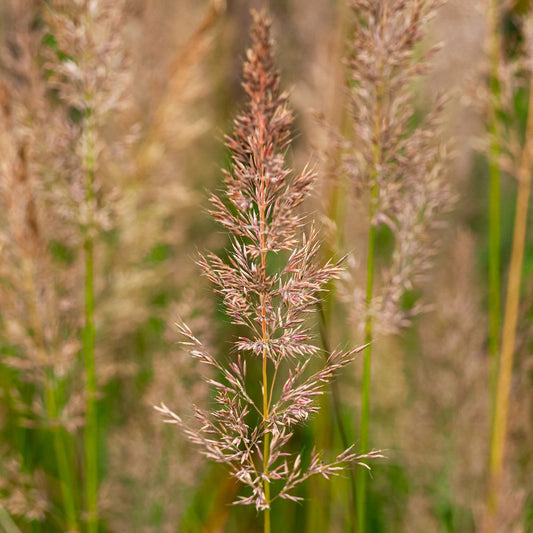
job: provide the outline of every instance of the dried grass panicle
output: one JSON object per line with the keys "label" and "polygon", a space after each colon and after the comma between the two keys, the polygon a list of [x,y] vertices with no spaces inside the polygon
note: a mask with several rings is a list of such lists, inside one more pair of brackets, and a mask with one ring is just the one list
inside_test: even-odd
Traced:
{"label": "dried grass panicle", "polygon": [[[61,232],[61,207],[51,203],[44,177],[50,172],[47,162],[47,149],[62,128],[49,104],[43,73],[39,65],[43,35],[42,30],[34,24],[36,13],[20,1],[10,4],[10,14],[14,21],[7,35],[3,56],[3,78],[0,97],[0,146],[3,156],[0,165],[0,248],[2,255],[0,270],[0,297],[3,333],[11,346],[16,346],[20,351],[20,356],[3,357],[3,363],[21,370],[20,378],[41,385],[47,381],[47,372],[52,371],[55,376],[63,378],[69,375],[79,343],[75,334],[79,316],[76,302],[67,296],[80,280],[80,267],[75,260],[60,270],[55,268],[51,245]],[[69,326],[63,329],[60,324]]]}
{"label": "dried grass panicle", "polygon": [[15,516],[24,516],[28,521],[41,520],[49,510],[51,503],[48,499],[45,490],[45,486],[42,472],[35,472],[31,475],[25,471],[21,464],[20,458],[8,453],[3,448],[0,452],[0,495],[0,504],[11,514]]}
{"label": "dried grass panicle", "polygon": [[[71,2],[57,0],[46,7],[45,18],[48,40],[45,65],[49,73],[47,84],[59,93],[59,101],[55,111],[64,118],[63,134],[50,150],[50,163],[53,167],[54,186],[49,188],[51,199],[60,209],[65,221],[62,238],[78,250],[90,240],[94,240],[94,291],[99,307],[95,315],[97,336],[106,339],[106,343],[96,343],[97,380],[100,385],[119,375],[130,375],[136,370],[133,361],[116,356],[124,347],[124,341],[147,317],[147,293],[156,284],[155,275],[141,266],[154,244],[155,232],[152,218],[143,226],[141,221],[150,207],[141,208],[139,198],[144,193],[144,202],[152,207],[153,201],[148,191],[153,184],[146,179],[140,184],[132,179],[137,163],[134,151],[138,144],[139,126],[133,120],[135,104],[132,91],[133,63],[128,51],[125,32],[129,20],[124,2],[106,0]],[[103,233],[113,231],[115,237],[112,243]],[[144,238],[138,238],[142,228]]]}
{"label": "dried grass panicle", "polygon": [[[1,346],[2,365],[11,367],[8,395],[13,398],[8,412],[16,421],[14,426],[8,415],[4,432],[17,434],[20,426],[50,430],[67,520],[74,524],[73,492],[67,486],[68,452],[67,431],[73,431],[83,423],[81,400],[75,371],[80,317],[78,302],[70,296],[79,285],[81,270],[76,259],[62,261],[54,247],[61,249],[63,220],[60,206],[51,201],[46,177],[53,173],[53,167],[48,166],[48,148],[62,135],[64,123],[52,109],[41,64],[43,35],[37,8],[33,9],[25,2],[15,0],[10,3],[8,12],[13,21],[7,33],[2,65],[2,83],[0,99],[0,148],[3,157],[0,166],[0,250],[3,258],[0,267]],[[27,465],[22,460],[9,463],[5,461],[0,489],[3,504],[13,515],[22,515],[29,520],[42,520],[46,511],[54,506],[37,487],[46,485],[48,471],[40,471],[37,464]],[[6,441],[6,453],[14,455]],[[60,388],[65,397],[57,393]],[[31,383],[29,389],[23,382]]]}
{"label": "dried grass panicle", "polygon": [[[348,63],[351,78],[350,93],[350,106],[355,137],[344,160],[344,169],[351,178],[357,197],[364,201],[375,202],[372,225],[387,225],[394,236],[394,249],[389,266],[382,274],[382,282],[375,292],[369,311],[378,329],[395,333],[409,323],[411,317],[424,309],[419,304],[405,312],[402,308],[402,296],[425,277],[436,249],[432,235],[453,203],[453,198],[447,178],[444,163],[448,154],[448,147],[439,138],[441,114],[445,99],[439,96],[432,112],[416,126],[417,120],[411,92],[414,80],[428,70],[428,60],[434,49],[420,59],[417,54],[428,22],[440,2],[433,0],[383,0],[376,2],[369,0],[351,0],[356,26],[350,48]],[[366,304],[363,290],[355,289],[354,318],[363,316]],[[377,197],[369,199],[374,185]]]}
{"label": "dried grass panicle", "polygon": [[70,223],[77,224],[83,232],[88,232],[93,238],[100,230],[108,230],[113,227],[115,190],[112,183],[105,179],[111,165],[117,165],[125,135],[118,141],[109,137],[111,119],[131,105],[128,89],[131,81],[129,63],[125,53],[122,31],[125,9],[122,1],[112,2],[105,0],[70,2],[55,0],[44,13],[49,38],[46,67],[49,71],[48,86],[56,89],[64,105],[66,121],[65,138],[59,150],[52,150],[53,157],[67,168],[56,167],[57,176],[62,176],[69,193],[56,201],[65,205],[64,213]]}
{"label": "dried grass panicle", "polygon": [[[216,408],[210,413],[196,407],[196,417],[199,429],[194,428],[163,404],[158,408],[167,422],[179,425],[208,458],[228,465],[234,477],[250,488],[250,494],[235,503],[255,505],[258,510],[266,510],[276,498],[296,499],[292,490],[312,474],[335,475],[347,462],[360,462],[381,455],[373,452],[361,457],[349,448],[330,463],[324,463],[314,451],[309,467],[303,468],[301,454],[290,459],[285,447],[292,435],[293,426],[307,419],[317,408],[314,402],[335,373],[350,362],[358,349],[345,353],[333,353],[323,368],[312,374],[306,372],[307,358],[317,351],[305,319],[317,301],[325,283],[339,274],[339,266],[331,263],[322,266],[317,263],[318,247],[316,230],[312,229],[300,239],[305,219],[295,211],[309,193],[315,174],[308,169],[294,176],[285,165],[284,155],[290,143],[293,116],[287,106],[287,94],[280,91],[280,77],[274,67],[269,22],[264,13],[253,12],[252,41],[244,67],[244,89],[249,99],[244,110],[236,119],[234,134],[225,140],[232,154],[231,170],[224,173],[226,189],[224,198],[212,196],[213,216],[233,235],[228,263],[213,254],[200,258],[200,265],[223,299],[226,311],[232,323],[246,327],[249,333],[233,342],[237,357],[226,364],[214,359],[186,325],[179,326],[191,355],[215,370],[220,378],[207,381],[215,390]],[[247,362],[249,358],[263,359],[262,406],[255,398],[247,380]],[[276,271],[271,260],[275,254],[285,260],[284,266]],[[270,484],[273,480],[282,482],[279,491],[270,495]]]}
{"label": "dried grass panicle", "polygon": [[[0,143],[2,151],[0,195],[3,211],[0,217],[3,260],[0,266],[2,310],[6,339],[23,349],[24,357],[9,357],[6,362],[19,368],[40,367],[41,382],[44,370],[52,364],[58,377],[68,376],[80,345],[77,334],[84,323],[80,289],[83,285],[82,246],[87,235],[94,239],[102,230],[117,229],[121,246],[125,238],[116,221],[128,199],[118,203],[116,174],[129,175],[125,164],[130,130],[116,141],[118,128],[129,127],[123,113],[130,105],[129,85],[131,71],[121,34],[124,17],[123,2],[53,2],[31,10],[26,1],[12,0],[7,11],[11,21],[2,58],[3,75]],[[135,266],[129,265],[128,280],[118,279],[116,264],[112,265],[113,272],[105,277],[97,275],[96,290],[104,311],[113,306],[120,288],[137,298],[154,279],[139,269],[140,258],[135,255]],[[131,308],[137,308],[121,297],[121,309],[129,313],[129,321],[123,320],[124,312],[105,317],[110,330],[121,340],[139,324],[131,319]],[[131,364],[113,360],[114,352],[100,368],[99,379],[103,380],[122,372],[131,372]],[[109,247],[107,263],[97,260],[96,269],[113,263],[114,250]],[[43,362],[43,350],[48,351],[55,361]],[[35,381],[37,372],[26,372],[23,378]],[[108,357],[116,347],[117,341],[106,346]],[[129,219],[129,230],[139,226],[138,221]],[[93,187],[88,185],[90,173],[94,178]],[[35,348],[36,341],[47,347]],[[126,261],[122,253],[122,267]]]}
{"label": "dried grass panicle", "polygon": [[106,113],[122,109],[124,105],[128,105],[126,94],[128,83],[127,59],[125,55],[121,27],[124,17],[124,1],[110,2],[106,0],[83,0],[79,2],[66,2],[62,0],[56,0],[51,3],[46,12],[46,21],[51,35],[55,41],[50,59],[51,75],[51,83],[57,87],[63,100],[78,111],[93,110],[98,111],[98,118],[102,120]]}

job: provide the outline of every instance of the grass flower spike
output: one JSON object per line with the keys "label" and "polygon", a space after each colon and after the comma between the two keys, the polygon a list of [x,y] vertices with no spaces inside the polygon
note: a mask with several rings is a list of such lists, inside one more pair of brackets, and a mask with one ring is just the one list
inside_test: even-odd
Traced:
{"label": "grass flower spike", "polygon": [[[441,119],[444,98],[438,98],[432,110],[420,121],[411,98],[412,83],[428,70],[431,51],[418,58],[417,49],[425,34],[427,21],[431,19],[441,2],[437,0],[351,0],[350,5],[354,13],[355,33],[349,45],[350,95],[349,107],[353,121],[353,140],[345,140],[351,147],[344,166],[358,198],[367,202],[368,232],[367,238],[366,287],[356,285],[351,303],[354,323],[363,329],[366,345],[362,382],[360,427],[359,434],[362,450],[369,450],[369,434],[372,352],[377,333],[397,333],[411,324],[411,319],[425,309],[415,298],[408,305],[406,296],[413,297],[415,288],[428,277],[436,251],[435,243],[430,239],[443,224],[444,214],[450,211],[454,199],[446,172],[447,145],[440,141]],[[366,475],[359,470],[357,501],[358,531],[365,532],[366,496]],[[393,243],[387,267],[380,267],[379,261],[381,253],[378,231],[386,227]]]}
{"label": "grass flower spike", "polygon": [[[308,168],[295,176],[285,167],[284,155],[290,145],[293,116],[287,105],[287,94],[280,91],[280,77],[273,64],[270,23],[264,13],[253,12],[252,45],[244,65],[244,89],[248,97],[245,109],[236,119],[234,134],[225,141],[232,154],[231,170],[225,173],[225,198],[212,197],[213,215],[231,234],[232,242],[228,263],[213,254],[201,258],[200,265],[223,299],[225,309],[232,322],[247,331],[233,343],[235,354],[227,365],[209,354],[186,325],[179,326],[192,355],[215,369],[220,377],[209,381],[215,390],[216,409],[211,414],[196,408],[196,417],[201,429],[195,429],[165,406],[158,408],[168,422],[184,427],[187,435],[211,460],[229,465],[233,476],[251,490],[236,503],[253,505],[264,512],[265,531],[270,531],[270,505],[277,498],[297,500],[294,488],[313,474],[320,474],[326,478],[339,472],[345,464],[354,461],[360,463],[380,454],[373,452],[361,457],[350,448],[328,463],[323,462],[319,453],[314,450],[308,462],[300,454],[293,458],[285,449],[295,425],[305,421],[318,409],[315,402],[335,373],[350,362],[357,350],[332,353],[322,368],[314,372],[308,371],[309,357],[318,352],[305,319],[313,309],[325,284],[339,273],[339,266],[331,263],[319,266],[317,234],[312,226],[307,235],[300,237],[305,221],[296,210],[310,192],[315,176]],[[247,367],[257,359],[261,368],[261,393],[256,398],[247,376]]]}

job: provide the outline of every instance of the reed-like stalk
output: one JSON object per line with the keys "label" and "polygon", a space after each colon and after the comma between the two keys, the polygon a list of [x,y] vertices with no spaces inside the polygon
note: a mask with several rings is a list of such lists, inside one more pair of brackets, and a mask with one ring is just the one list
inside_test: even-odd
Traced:
{"label": "reed-like stalk", "polygon": [[[446,150],[435,134],[439,127],[438,117],[443,105],[437,100],[433,111],[415,127],[416,114],[411,93],[413,80],[427,69],[427,54],[419,58],[415,52],[423,37],[426,25],[440,2],[433,0],[350,0],[354,14],[355,30],[350,45],[349,65],[351,78],[349,107],[353,121],[353,139],[344,139],[350,150],[345,156],[344,169],[351,179],[356,198],[369,203],[360,207],[364,209],[368,224],[366,239],[367,252],[364,288],[355,283],[354,296],[351,305],[353,320],[364,336],[365,345],[361,391],[361,408],[359,424],[359,441],[362,452],[368,451],[369,442],[372,354],[377,333],[399,333],[422,308],[418,303],[405,310],[403,297],[423,279],[432,265],[433,249],[427,235],[438,226],[443,213],[449,209],[452,199],[442,163]],[[384,268],[377,268],[377,230],[386,225],[394,238],[394,245],[389,264]],[[366,532],[367,480],[365,472],[359,471],[357,477],[357,523],[359,533]]]}
{"label": "reed-like stalk", "polygon": [[[270,533],[271,529],[270,506],[271,500],[270,493],[269,466],[270,438],[270,432],[265,432],[263,447],[263,470],[265,475],[263,484],[264,490],[265,504],[266,506],[263,514],[264,520],[264,533]],[[267,355],[263,354],[262,372],[263,386],[263,414],[264,420],[268,420],[269,415],[268,402],[267,398],[268,394],[268,391]]]}
{"label": "reed-like stalk", "polygon": [[[267,321],[267,302],[268,296],[267,289],[266,254],[267,250],[265,238],[267,229],[266,225],[267,211],[268,206],[266,195],[266,169],[263,161],[259,169],[260,175],[259,199],[258,199],[260,242],[260,272],[261,283],[265,288],[265,292],[260,294],[261,337],[263,345],[262,356],[262,376],[263,408],[262,415],[268,429],[269,411],[270,411],[269,400],[271,393],[269,388],[268,367],[268,346],[270,341],[269,337]],[[270,533],[271,529],[270,508],[271,499],[270,494],[269,462],[270,446],[270,432],[267,428],[264,435],[263,450],[264,494],[265,499],[264,522],[264,533]],[[263,131],[261,131],[259,137],[259,144],[264,144],[268,141],[263,138]]]}
{"label": "reed-like stalk", "polygon": [[[367,450],[369,445],[370,401],[372,344],[374,340],[372,318],[372,309],[374,282],[374,268],[376,248],[376,218],[378,206],[380,169],[382,165],[382,151],[381,140],[383,136],[382,101],[384,93],[383,86],[383,72],[384,66],[382,62],[378,67],[378,77],[376,81],[375,96],[375,113],[373,125],[372,148],[372,165],[368,168],[370,188],[369,209],[368,216],[369,224],[367,246],[365,307],[364,327],[365,345],[361,391],[361,406],[359,432],[360,446],[362,450]],[[357,486],[356,498],[357,502],[357,532],[362,533],[366,531],[366,496],[367,475],[361,469],[358,473],[356,482]],[[386,25],[387,7],[385,3],[381,10],[381,29]]]}
{"label": "reed-like stalk", "polygon": [[67,110],[77,110],[79,119],[69,126],[76,133],[70,142],[75,156],[73,160],[76,188],[74,209],[66,212],[68,222],[81,229],[81,234],[75,237],[81,241],[85,269],[83,285],[84,309],[84,322],[82,334],[82,353],[85,375],[86,422],[84,436],[84,482],[87,531],[95,533],[99,527],[98,493],[99,483],[99,435],[97,371],[95,359],[95,248],[98,237],[104,229],[110,230],[114,202],[105,197],[105,151],[119,146],[102,138],[102,126],[118,111],[127,108],[128,66],[125,58],[122,37],[124,6],[122,1],[96,0],[91,2],[51,2],[46,13],[49,30],[56,43],[50,51],[50,84],[55,87]]}
{"label": "reed-like stalk", "polygon": [[489,174],[490,178],[489,191],[489,329],[490,379],[491,417],[494,413],[498,366],[498,358],[500,343],[501,308],[500,302],[501,278],[500,254],[501,250],[501,230],[500,199],[501,173],[500,166],[501,144],[500,119],[499,115],[501,106],[499,71],[501,47],[501,40],[499,28],[499,0],[490,0],[488,10],[488,21],[490,68],[489,134],[490,139],[489,158]]}
{"label": "reed-like stalk", "polygon": [[94,236],[93,219],[95,170],[94,135],[93,111],[88,97],[84,128],[84,139],[85,153],[83,165],[85,173],[85,198],[88,215],[86,231],[84,238],[85,270],[85,326],[83,336],[83,350],[86,379],[86,416],[85,439],[85,492],[87,511],[87,526],[89,533],[95,533],[98,529],[98,511],[97,506],[98,484],[98,427],[97,404],[97,391],[95,357],[95,328],[94,317],[95,313],[94,290]]}
{"label": "reed-like stalk", "polygon": [[498,507],[499,495],[503,472],[503,463],[509,411],[509,403],[520,298],[520,291],[526,234],[529,199],[531,189],[533,158],[533,83],[530,79],[529,100],[529,106],[525,140],[518,172],[518,186],[513,236],[513,240],[502,334],[502,341],[499,365],[490,451],[490,473],[489,488],[484,529],[485,533],[494,533],[497,529]]}
{"label": "reed-like stalk", "polygon": [[[374,221],[376,213],[378,192],[377,170],[380,158],[380,149],[377,145],[375,149],[376,164],[370,199],[369,214],[370,224],[368,234],[366,284],[365,342],[367,346],[364,351],[363,373],[361,391],[361,407],[359,433],[360,444],[361,450],[367,450],[369,445],[370,397],[371,371],[372,343],[374,339],[373,333],[371,308],[373,296],[374,276],[374,267],[376,240],[376,227]],[[366,484],[367,478],[366,473],[360,470],[357,477],[357,520],[359,533],[366,531]]]}

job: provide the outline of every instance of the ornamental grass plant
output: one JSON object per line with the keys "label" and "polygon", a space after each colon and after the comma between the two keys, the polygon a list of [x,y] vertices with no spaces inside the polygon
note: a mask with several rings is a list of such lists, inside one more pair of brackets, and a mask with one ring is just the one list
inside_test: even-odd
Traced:
{"label": "ornamental grass plant", "polygon": [[531,58],[528,2],[437,0],[251,0],[149,0],[6,0],[0,6],[0,530],[11,533],[112,532],[343,533],[533,531],[533,377],[533,254],[529,192],[531,173]]}
{"label": "ornamental grass plant", "polygon": [[[182,209],[190,209],[194,196],[181,179],[166,185],[166,194],[158,196],[171,167],[184,174],[184,164],[164,154],[169,144],[178,151],[202,133],[208,122],[193,124],[194,100],[201,94],[197,83],[185,89],[173,81],[173,94],[147,104],[153,115],[141,125],[131,83],[135,71],[134,54],[127,50],[126,11],[121,2],[52,2],[40,5],[14,0],[3,6],[7,24],[2,57],[2,123],[1,212],[2,265],[1,269],[2,397],[6,410],[2,412],[2,509],[30,527],[53,531],[98,531],[104,522],[120,522],[119,517],[131,511],[127,497],[111,510],[104,497],[112,487],[118,492],[126,483],[109,458],[109,405],[119,397],[124,404],[112,417],[125,437],[130,419],[125,403],[140,409],[149,405],[147,386],[136,390],[131,382],[147,370],[141,339],[162,323],[161,292],[178,290],[160,282],[172,260],[166,248],[182,246],[185,227],[174,215],[177,197]],[[217,1],[207,11],[196,32],[173,53],[183,61],[168,70],[169,79],[191,80],[209,47],[209,37],[223,8]],[[158,117],[164,113],[182,117],[180,135]],[[146,179],[154,166],[153,151],[158,151],[160,183]],[[151,445],[164,454],[169,445],[159,434]],[[128,479],[129,487],[146,482],[136,470]],[[145,470],[148,457],[140,453],[135,463],[138,470]],[[136,452],[145,445],[134,428],[133,432]],[[186,477],[181,470],[172,476],[172,484]],[[170,343],[162,340],[157,347],[164,354]],[[150,132],[140,136],[140,127]],[[149,494],[156,502],[162,496]]]}
{"label": "ornamental grass plant", "polygon": [[[359,455],[351,446],[329,461],[324,461],[319,451],[313,449],[308,457],[286,451],[296,425],[303,423],[317,410],[316,401],[335,374],[350,362],[360,349],[330,353],[322,369],[308,373],[309,359],[320,350],[313,342],[306,315],[315,307],[322,287],[340,271],[340,265],[329,263],[318,265],[317,258],[319,249],[318,236],[312,223],[307,232],[302,232],[306,219],[297,210],[309,193],[315,178],[314,172],[307,167],[296,176],[286,167],[284,156],[290,142],[293,117],[287,106],[287,93],[280,91],[280,77],[274,66],[269,20],[264,12],[252,12],[251,45],[243,69],[243,88],[249,99],[244,111],[236,118],[234,134],[225,140],[232,157],[231,169],[225,172],[225,197],[211,196],[212,214],[232,235],[227,263],[214,253],[200,258],[199,264],[222,298],[225,311],[234,324],[243,328],[242,334],[233,343],[234,356],[228,354],[226,362],[214,359],[185,324],[179,326],[193,357],[216,370],[221,379],[209,379],[208,383],[215,389],[215,408],[211,413],[196,407],[197,429],[163,404],[157,408],[164,416],[166,421],[183,427],[187,435],[210,460],[226,464],[234,477],[249,489],[235,503],[254,505],[264,515],[264,531],[271,531],[271,504],[278,499],[301,500],[295,492],[298,485],[313,475],[333,476],[352,461],[368,468],[364,461],[382,456],[377,451]],[[261,398],[254,398],[250,390],[247,369],[252,359],[259,360],[261,367]]]}
{"label": "ornamental grass plant", "polygon": [[[352,117],[352,131],[343,144],[343,171],[348,177],[360,212],[365,210],[368,227],[366,250],[366,268],[355,275],[349,303],[353,327],[363,329],[365,344],[359,434],[361,450],[369,450],[371,411],[370,406],[372,354],[380,333],[400,333],[424,308],[416,298],[417,286],[427,278],[436,252],[437,232],[453,203],[453,194],[446,171],[447,145],[439,138],[443,103],[442,97],[433,104],[433,109],[422,118],[413,105],[411,88],[419,76],[427,72],[432,51],[424,56],[418,50],[429,21],[435,14],[439,2],[431,1],[379,1],[355,0],[350,3],[355,24],[347,60],[349,71],[349,101],[347,105]],[[356,487],[358,531],[366,531],[366,474],[358,472]],[[386,261],[380,265],[379,233],[387,234],[390,243]],[[361,278],[367,281],[362,287],[359,282]]]}

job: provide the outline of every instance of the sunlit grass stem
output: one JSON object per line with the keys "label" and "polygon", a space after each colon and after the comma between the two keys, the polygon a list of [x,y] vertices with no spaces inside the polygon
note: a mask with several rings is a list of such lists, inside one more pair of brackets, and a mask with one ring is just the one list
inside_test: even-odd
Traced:
{"label": "sunlit grass stem", "polygon": [[[267,327],[266,306],[266,294],[262,294],[260,303],[263,350],[262,357],[262,378],[263,400],[263,421],[265,425],[265,433],[263,445],[263,466],[265,505],[264,516],[264,533],[270,533],[271,529],[270,510],[270,482],[268,478],[270,435],[268,430],[269,410],[269,388],[268,369],[267,365],[268,361],[268,354],[267,349],[269,338]],[[260,231],[260,244],[261,276],[263,281],[266,282],[266,242],[265,238],[266,232],[266,182],[265,169],[261,168],[259,199]],[[264,133],[262,129],[259,133],[261,137]]]}
{"label": "sunlit grass stem", "polygon": [[500,102],[500,91],[499,70],[501,41],[499,30],[499,0],[490,0],[488,15],[490,56],[490,94],[489,127],[490,144],[489,157],[489,174],[490,178],[489,191],[489,337],[491,417],[494,413],[498,366],[498,356],[500,344],[501,306],[500,302],[501,280],[500,252],[501,248],[501,209],[500,190],[501,174],[500,167],[501,137],[499,120]]}
{"label": "sunlit grass stem", "polygon": [[[369,448],[370,391],[371,373],[371,362],[373,333],[372,328],[371,305],[373,294],[373,281],[375,252],[376,230],[373,220],[375,213],[375,207],[377,195],[377,184],[373,183],[371,195],[370,216],[370,225],[368,237],[367,275],[366,298],[365,337],[365,343],[369,345],[364,350],[363,372],[361,394],[361,416],[360,414],[359,448],[362,453],[366,453]],[[362,469],[358,469],[357,474],[357,514],[358,532],[362,533],[366,531],[366,492],[367,472]]]}
{"label": "sunlit grass stem", "polygon": [[[376,230],[375,219],[377,210],[378,196],[379,191],[378,186],[379,168],[381,163],[382,151],[380,143],[381,123],[381,105],[384,92],[382,86],[378,85],[376,92],[376,114],[374,124],[373,168],[371,170],[371,188],[369,202],[369,230],[368,235],[367,260],[365,310],[365,342],[367,346],[364,351],[363,372],[361,391],[361,407],[359,436],[361,453],[367,453],[369,449],[370,390],[371,376],[371,363],[373,334],[371,309],[373,294],[375,249],[376,245]],[[366,495],[367,473],[362,469],[358,469],[357,476],[357,515],[358,533],[366,532]]]}
{"label": "sunlit grass stem", "polygon": [[84,165],[86,180],[86,186],[85,197],[89,215],[84,243],[85,263],[85,327],[83,335],[83,350],[86,378],[86,401],[85,456],[85,481],[87,516],[87,528],[89,533],[95,533],[98,529],[97,495],[98,491],[98,431],[97,408],[97,392],[95,362],[95,332],[94,315],[95,311],[94,294],[94,233],[92,216],[94,205],[95,153],[94,142],[94,120],[91,108],[89,104],[86,112],[85,135],[85,156]]}
{"label": "sunlit grass stem", "polygon": [[530,79],[529,105],[526,134],[518,176],[518,187],[512,247],[502,337],[502,341],[496,395],[495,409],[490,452],[490,479],[485,528],[486,533],[496,532],[496,521],[498,513],[498,498],[501,486],[503,471],[503,461],[509,411],[509,402],[520,297],[520,292],[527,224],[528,205],[531,188],[531,175],[533,159],[533,84]]}
{"label": "sunlit grass stem", "polygon": [[[269,448],[270,442],[270,436],[267,430],[264,437],[263,452],[263,461],[264,483],[265,503],[267,506],[264,511],[264,533],[270,533],[271,529],[270,510],[270,483],[267,478],[268,474]],[[263,390],[263,414],[265,422],[266,423],[268,419],[268,384],[267,361],[267,357],[265,353],[263,355],[262,368]]]}

